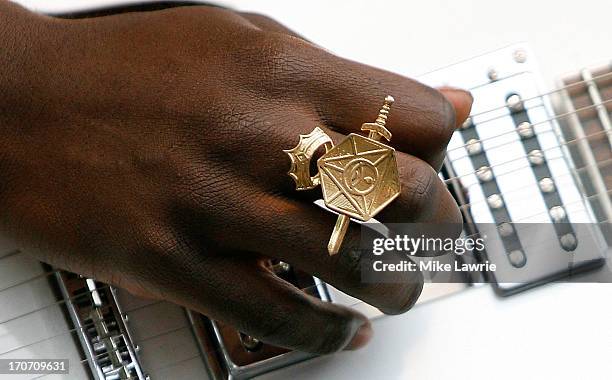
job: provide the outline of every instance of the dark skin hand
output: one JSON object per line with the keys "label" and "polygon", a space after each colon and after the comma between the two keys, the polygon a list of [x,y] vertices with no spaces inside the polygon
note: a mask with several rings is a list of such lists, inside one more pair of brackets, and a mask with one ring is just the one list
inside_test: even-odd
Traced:
{"label": "dark skin hand", "polygon": [[326,248],[336,217],[312,204],[321,191],[296,192],[293,181],[286,175],[290,162],[282,150],[294,147],[301,135],[321,125],[336,142],[375,118],[385,95],[392,94],[396,100],[387,125],[393,134],[402,185],[401,196],[376,217],[382,222],[430,222],[455,223],[461,220],[457,206],[437,175],[452,131],[468,116],[472,100],[468,92],[447,88],[438,91],[398,75],[342,59],[310,43],[267,17],[204,6],[197,6],[69,20],[35,15],[11,3],[0,1],[0,232],[29,254],[53,265],[128,289],[135,294],[169,300],[235,326],[239,330],[273,344],[323,354],[366,344],[372,332],[367,318],[351,309],[319,301],[273,275],[263,264],[265,257],[283,260],[388,313],[403,313],[415,303],[423,286],[421,275],[408,273],[402,284],[361,284],[358,260],[359,225],[352,222],[339,254],[330,258]]}

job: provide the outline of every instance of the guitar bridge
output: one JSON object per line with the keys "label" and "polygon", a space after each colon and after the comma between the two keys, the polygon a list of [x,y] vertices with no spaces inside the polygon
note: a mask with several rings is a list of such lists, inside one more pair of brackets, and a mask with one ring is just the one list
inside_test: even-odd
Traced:
{"label": "guitar bridge", "polygon": [[149,378],[144,375],[137,355],[138,347],[133,342],[125,323],[127,318],[121,311],[116,299],[115,291],[112,287],[78,275],[58,270],[55,274],[55,279],[62,295],[71,320],[94,379],[99,380],[125,380],[132,379],[145,380]]}

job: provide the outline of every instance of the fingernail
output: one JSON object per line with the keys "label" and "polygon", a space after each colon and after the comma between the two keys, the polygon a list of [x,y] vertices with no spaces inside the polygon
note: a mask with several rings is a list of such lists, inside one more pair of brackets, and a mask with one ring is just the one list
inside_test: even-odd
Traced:
{"label": "fingernail", "polygon": [[455,94],[458,96],[465,97],[469,97],[471,103],[473,101],[473,97],[471,93],[472,92],[467,91],[467,90],[455,87],[449,86],[443,86],[438,88],[439,91],[446,95],[447,94]]}
{"label": "fingernail", "polygon": [[373,335],[373,330],[370,322],[368,320],[359,328],[354,336],[347,346],[343,350],[356,350],[361,348],[365,346],[371,339]]}
{"label": "fingernail", "polygon": [[469,115],[474,100],[472,94],[466,90],[448,86],[444,86],[437,89],[447,98],[447,100],[451,103],[455,109],[456,113],[456,126],[458,127],[463,124],[465,120]]}

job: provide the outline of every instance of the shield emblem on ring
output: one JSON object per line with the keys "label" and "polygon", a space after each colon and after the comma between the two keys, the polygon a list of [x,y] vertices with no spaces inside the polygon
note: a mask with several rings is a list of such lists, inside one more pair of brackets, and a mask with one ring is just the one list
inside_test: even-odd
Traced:
{"label": "shield emblem on ring", "polygon": [[317,163],[319,170],[324,202],[331,209],[363,221],[369,220],[400,194],[400,184],[394,148],[357,134],[350,134],[346,139],[319,158]]}

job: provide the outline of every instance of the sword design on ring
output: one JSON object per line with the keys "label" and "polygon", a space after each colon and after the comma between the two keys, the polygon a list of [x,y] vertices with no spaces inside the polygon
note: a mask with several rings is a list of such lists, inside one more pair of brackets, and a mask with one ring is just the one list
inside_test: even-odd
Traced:
{"label": "sword design on ring", "polygon": [[[400,194],[400,183],[394,148],[380,142],[383,137],[389,142],[393,134],[385,127],[391,106],[394,101],[393,97],[387,96],[375,122],[362,124],[361,130],[369,132],[367,137],[352,132],[335,147],[327,134],[317,126],[310,134],[300,136],[300,141],[294,149],[284,151],[291,158],[291,168],[288,174],[296,183],[296,190],[311,190],[320,184],[325,205],[339,214],[328,244],[328,251],[331,256],[338,253],[347,230],[351,218],[361,221],[369,221]],[[310,176],[310,164],[314,154],[323,145],[326,151],[317,161],[318,172],[314,176]]]}

